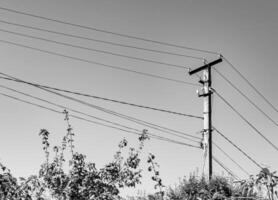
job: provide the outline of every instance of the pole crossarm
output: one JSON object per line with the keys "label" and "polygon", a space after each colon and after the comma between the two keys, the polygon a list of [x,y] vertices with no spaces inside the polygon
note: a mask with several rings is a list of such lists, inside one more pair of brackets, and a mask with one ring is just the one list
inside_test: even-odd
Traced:
{"label": "pole crossarm", "polygon": [[204,70],[208,68],[208,67],[212,67],[212,66],[217,64],[223,61],[223,60],[224,59],[220,58],[216,60],[206,64],[200,67],[193,70],[191,70],[189,71],[189,75],[192,75],[199,72]]}

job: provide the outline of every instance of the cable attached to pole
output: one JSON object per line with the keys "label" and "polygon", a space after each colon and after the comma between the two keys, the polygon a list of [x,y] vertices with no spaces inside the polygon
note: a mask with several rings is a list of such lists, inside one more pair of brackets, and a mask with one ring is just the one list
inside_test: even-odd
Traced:
{"label": "cable attached to pole", "polygon": [[[148,106],[140,105],[123,101],[108,98],[92,95],[68,90],[56,88],[44,85],[42,85],[25,81],[9,78],[4,77],[0,77],[0,79],[4,79],[12,81],[24,83],[30,85],[37,86],[43,88],[49,89],[61,92],[70,93],[68,94],[73,94],[81,96],[88,97],[101,100],[107,101],[120,104],[127,105],[135,107],[147,109],[157,111],[164,112],[170,114],[194,118],[199,119],[203,119],[203,117],[177,112],[164,109],[156,108]],[[4,75],[5,74],[0,72],[0,74]]]}
{"label": "cable attached to pole", "polygon": [[53,55],[65,58],[82,62],[95,65],[96,66],[108,68],[120,71],[123,71],[136,74],[143,76],[150,77],[158,79],[164,80],[181,84],[189,85],[194,86],[198,86],[200,85],[184,81],[171,78],[157,75],[138,71],[129,69],[124,67],[106,64],[85,59],[77,57],[67,55],[51,51],[45,50],[39,48],[33,47],[27,45],[21,44],[18,43],[5,40],[0,40],[1,43],[3,43],[11,45],[28,49],[44,53],[51,55]]}
{"label": "cable attached to pole", "polygon": [[250,122],[238,111],[225,99],[224,98],[223,96],[219,94],[216,90],[212,89],[213,92],[227,105],[244,121],[259,135],[269,144],[277,151],[278,151],[278,147],[273,143],[265,136],[264,136],[262,132],[261,132]]}
{"label": "cable attached to pole", "polygon": [[153,43],[167,46],[172,47],[190,50],[200,52],[212,54],[219,55],[219,53],[212,51],[205,50],[186,46],[169,43],[155,40],[145,38],[141,37],[134,36],[126,34],[113,32],[114,31],[105,30],[93,27],[77,24],[61,20],[57,19],[50,18],[34,14],[17,10],[3,7],[0,7],[1,10],[5,10],[6,11],[23,15],[41,19],[58,23],[71,26],[80,28],[94,31],[104,33],[113,35],[127,38],[132,39],[141,40],[141,41]]}
{"label": "cable attached to pole", "polygon": [[184,66],[170,63],[162,62],[154,60],[141,58],[113,52],[92,48],[82,46],[64,42],[56,41],[58,40],[53,40],[41,37],[39,37],[22,33],[11,31],[3,29],[0,29],[1,32],[3,32],[19,36],[27,38],[30,38],[47,42],[51,43],[65,46],[79,49],[86,50],[99,53],[106,54],[114,56],[121,57],[134,60],[142,61],[144,62],[157,64],[170,67],[174,67],[180,69],[189,69],[189,67]]}
{"label": "cable attached to pole", "polygon": [[278,127],[278,123],[275,121],[266,113],[258,106],[246,95],[237,87],[223,74],[218,70],[215,68],[213,68],[221,77],[239,93],[251,104],[260,112],[268,119],[276,126]]}
{"label": "cable attached to pole", "polygon": [[[197,139],[201,139],[200,138],[189,134],[174,130],[163,126],[148,122],[129,116],[110,110],[109,109],[94,105],[94,104],[83,101],[76,98],[71,97],[54,91],[38,86],[34,84],[28,84],[36,88],[43,90],[47,92],[73,101],[98,110],[104,112],[118,117],[135,123],[141,125],[145,126],[167,133],[171,132],[172,134],[173,132],[175,133],[188,136],[189,137]],[[7,77],[8,77],[14,81],[23,83],[27,82],[9,75],[4,73],[0,73],[1,74]]]}
{"label": "cable attached to pole", "polygon": [[[109,123],[113,125],[119,126],[119,127],[127,129],[134,131],[140,132],[140,130],[139,129],[135,129],[115,122],[112,122],[108,120],[85,113],[68,107],[55,103],[49,101],[35,96],[33,95],[28,94],[17,90],[3,85],[0,85],[0,88],[4,88],[5,89],[16,93],[19,94],[41,101],[54,106],[60,108],[64,110],[65,109],[69,111],[84,115],[84,116],[99,120],[104,122]],[[199,144],[199,141],[194,140],[185,136],[172,133],[167,133],[173,135],[180,138],[188,140],[195,143]]]}
{"label": "cable attached to pole", "polygon": [[216,158],[214,157],[216,156],[213,156],[213,160],[220,166],[229,174],[234,178],[238,180],[239,180],[238,176],[237,176],[229,169],[221,162]]}
{"label": "cable attached to pole", "polygon": [[214,127],[213,127],[215,131],[227,141],[232,145],[238,150],[252,162],[261,169],[262,169],[262,166],[252,158],[240,148],[226,136],[217,129]]}
{"label": "cable attached to pole", "polygon": [[115,46],[134,49],[144,51],[161,54],[174,56],[183,57],[199,60],[203,61],[204,59],[203,57],[199,57],[185,54],[176,53],[168,51],[164,51],[160,50],[145,48],[119,43],[103,40],[101,40],[89,37],[81,36],[73,34],[69,34],[69,33],[55,31],[51,30],[23,24],[20,24],[8,21],[0,20],[1,23],[3,23],[15,26],[26,28],[39,31],[50,33],[58,35],[62,35],[68,37],[80,39],[89,41],[101,43],[110,45]]}
{"label": "cable attached to pole", "polygon": [[235,164],[248,176],[250,176],[250,174],[240,165],[227,153],[223,150],[220,146],[213,142],[214,146],[218,149],[227,157]]}
{"label": "cable attached to pole", "polygon": [[[0,92],[0,95],[16,100],[24,103],[38,107],[46,110],[54,112],[60,114],[65,114],[61,111],[60,111],[38,104],[28,101],[20,99],[20,98],[5,94]],[[68,115],[74,118],[92,123],[110,128],[116,129],[121,131],[138,135],[141,135],[141,133],[127,130],[113,126],[90,120],[82,117],[70,114]],[[194,145],[188,144],[183,142],[177,141],[167,138],[155,135],[155,134],[148,133],[148,135],[152,138],[160,140],[165,141],[172,143],[178,144],[190,147],[198,148],[199,150],[199,147]]]}
{"label": "cable attached to pole", "polygon": [[272,109],[278,113],[278,109],[261,93],[245,76],[229,61],[226,57],[223,57],[223,58],[230,67],[245,81],[259,96],[269,105]]}

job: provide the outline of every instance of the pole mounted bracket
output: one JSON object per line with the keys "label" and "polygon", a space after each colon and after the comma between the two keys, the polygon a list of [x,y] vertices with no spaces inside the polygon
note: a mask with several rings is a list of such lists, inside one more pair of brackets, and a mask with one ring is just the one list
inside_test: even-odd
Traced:
{"label": "pole mounted bracket", "polygon": [[209,89],[209,91],[208,92],[204,92],[203,88],[201,92],[198,90],[196,92],[199,98],[200,97],[206,97],[212,94],[213,94],[214,90],[213,89]]}
{"label": "pole mounted bracket", "polygon": [[197,81],[203,85],[205,84],[205,81],[200,79],[201,80]]}
{"label": "pole mounted bracket", "polygon": [[198,97],[206,97],[212,94],[214,92],[209,91],[209,92],[201,94],[198,94]]}
{"label": "pole mounted bracket", "polygon": [[212,94],[213,93],[216,91],[214,88],[210,87],[209,90]]}

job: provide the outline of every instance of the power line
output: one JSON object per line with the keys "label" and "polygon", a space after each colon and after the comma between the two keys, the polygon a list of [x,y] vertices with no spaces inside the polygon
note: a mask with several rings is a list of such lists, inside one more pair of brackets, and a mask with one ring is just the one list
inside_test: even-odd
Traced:
{"label": "power line", "polygon": [[[158,136],[154,134],[150,133],[148,133],[149,137],[152,138],[159,140],[168,142],[181,145],[191,147],[197,148],[199,149],[200,147],[190,144],[182,142],[167,138],[167,137]],[[122,131],[129,133],[136,134],[136,135],[140,135],[143,133],[139,132],[134,132],[130,131],[115,127],[109,125],[105,125],[101,123],[98,122],[96,123],[94,121],[86,119],[85,118],[74,115],[68,115],[74,118],[78,119],[92,123],[94,123],[100,125],[110,128],[116,129]]]}
{"label": "power line", "polygon": [[22,27],[30,29],[35,30],[46,32],[54,34],[61,35],[73,38],[81,39],[95,42],[112,45],[114,46],[118,46],[122,47],[135,49],[145,51],[162,54],[176,56],[190,58],[203,61],[204,59],[203,57],[199,57],[185,54],[180,54],[167,51],[158,50],[154,49],[144,48],[130,45],[119,43],[109,41],[86,37],[68,33],[55,31],[47,29],[41,28],[36,27],[23,24],[20,24],[12,22],[1,20],[0,21],[2,23]]}
{"label": "power line", "polygon": [[234,178],[238,180],[239,180],[239,177],[237,176],[227,167],[220,161],[216,158],[214,157],[213,156],[213,160],[221,167],[230,175]]}
{"label": "power line", "polygon": [[121,54],[115,53],[113,52],[96,49],[82,46],[72,44],[49,39],[35,36],[30,35],[12,31],[7,30],[3,29],[0,29],[1,32],[3,32],[15,35],[39,40],[56,44],[71,47],[86,50],[90,51],[95,52],[112,55],[114,56],[126,58],[130,59],[137,60],[145,62],[157,64],[166,66],[173,67],[180,69],[190,69],[190,67],[168,63],[158,61],[147,59],[137,57]]}
{"label": "power line", "polygon": [[[97,99],[111,102],[116,103],[132,106],[140,108],[148,109],[156,111],[165,112],[165,113],[177,115],[189,117],[198,119],[202,119],[204,118],[199,116],[188,114],[182,113],[164,109],[156,108],[148,106],[140,105],[123,101],[113,99],[109,98],[102,97],[88,94],[62,89],[52,87],[44,85],[42,85],[25,81],[21,81],[14,79],[10,78],[0,77],[0,79],[4,79],[12,81],[21,82],[26,84],[40,87],[62,92],[88,97]],[[2,73],[0,72],[0,74],[4,74]]]}
{"label": "power line", "polygon": [[213,142],[214,146],[218,149],[227,157],[235,164],[248,176],[250,176],[250,174],[239,164],[227,153],[223,150],[220,146]]}
{"label": "power line", "polygon": [[[60,114],[64,114],[63,112],[50,108],[43,106],[39,104],[33,103],[29,101],[23,100],[17,97],[16,97],[2,93],[0,93],[0,95],[16,100],[24,103],[38,107],[46,110],[54,112]],[[86,119],[85,118],[70,114],[69,116],[73,117],[74,118],[92,123],[110,128],[116,129],[122,131],[133,134],[140,135],[141,135],[141,133],[129,131],[127,130],[112,126],[98,122]],[[182,142],[177,141],[167,138],[163,137],[148,133],[150,136],[150,138],[152,138],[173,143],[182,145],[196,148],[200,148],[197,146],[196,146]]]}
{"label": "power line", "polygon": [[238,111],[226,100],[215,90],[213,90],[216,95],[231,108],[239,117],[243,120],[258,134],[269,144],[277,151],[278,151],[278,147],[274,144],[265,136],[264,136],[262,132],[261,132],[250,122]]}
{"label": "power line", "polygon": [[80,100],[69,96],[64,95],[60,93],[49,90],[44,88],[39,88],[54,94],[55,94],[61,97],[74,101],[87,106],[101,111],[130,121],[134,122],[134,123],[149,127],[166,133],[173,132],[184,135],[189,136],[189,137],[199,139],[198,137],[185,133],[171,129],[168,128],[160,125],[158,125],[148,122],[132,117],[116,112],[99,106]]}
{"label": "power line", "polygon": [[226,57],[223,57],[223,58],[230,67],[245,81],[259,96],[274,110],[278,113],[278,109],[261,93],[245,76],[229,61]]}
{"label": "power line", "polygon": [[278,126],[278,123],[276,122],[267,114],[259,107],[246,95],[237,87],[225,76],[215,68],[212,68],[227,82],[238,92],[250,103],[260,112],[271,121],[274,125]]}
{"label": "power line", "polygon": [[[152,123],[126,115],[110,110],[109,109],[94,105],[94,104],[83,101],[69,96],[64,95],[60,93],[38,86],[29,84],[30,85],[34,87],[38,88],[52,94],[74,101],[87,106],[98,110],[124,119],[135,123],[141,125],[145,126],[167,133],[172,132],[183,135],[200,140],[200,138],[183,132],[175,130],[159,125]],[[24,83],[25,81],[19,79],[4,73],[1,73],[0,71],[0,74],[15,80],[18,82]]]}
{"label": "power line", "polygon": [[[81,114],[87,117],[93,118],[104,122],[109,123],[113,125],[119,126],[119,127],[131,130],[131,131],[135,131],[140,132],[140,130],[138,129],[133,128],[114,122],[112,122],[108,120],[88,114],[79,111],[62,105],[55,103],[49,101],[32,95],[19,91],[3,85],[0,85],[0,87],[6,89],[25,96],[30,97],[37,100],[44,102],[57,107],[71,111],[76,113]],[[199,143],[199,142],[190,138],[180,135],[174,134],[170,134],[193,142]]]}
{"label": "power line", "polygon": [[154,43],[171,47],[173,47],[190,50],[200,52],[206,53],[219,55],[219,53],[211,51],[195,48],[190,47],[181,45],[173,44],[165,42],[155,40],[139,37],[126,34],[118,33],[111,31],[100,29],[93,27],[77,24],[61,20],[57,19],[54,19],[25,12],[8,8],[2,7],[0,7],[1,10],[5,10],[6,11],[15,13],[32,17],[41,19],[58,23],[80,28],[104,33],[113,35],[127,38],[132,39],[140,40],[142,41]]}
{"label": "power line", "polygon": [[[37,100],[47,103],[51,105],[53,105],[60,108],[64,109],[84,115],[88,117],[90,117],[98,120],[108,122],[106,123],[110,123],[112,122],[98,117],[96,117],[92,115],[87,114],[83,112],[78,111],[70,108],[66,106],[58,105],[60,104],[54,103],[49,101],[32,95],[22,92],[19,91],[3,85],[0,85],[0,87],[5,89],[8,90],[12,91],[16,93],[21,94],[25,96],[30,97]],[[122,125],[117,123],[113,123],[113,125],[120,126],[123,128],[129,129],[135,131],[139,131],[141,130],[131,128],[126,126],[122,126]]]}
{"label": "power line", "polygon": [[87,60],[82,58],[70,56],[67,55],[54,52],[33,47],[17,43],[4,40],[0,40],[0,42],[16,46],[33,50],[45,53],[52,55],[58,56],[87,63],[97,65],[95,66],[100,66],[116,70],[128,72],[138,74],[144,76],[160,79],[178,83],[183,84],[194,86],[199,86],[199,84],[196,84],[180,80],[170,78],[153,74],[147,73],[129,69],[123,67],[106,64],[97,62],[91,60]]}
{"label": "power line", "polygon": [[223,163],[213,156],[213,160],[220,166],[229,174],[234,178],[238,180],[239,180],[238,176],[235,175],[230,169],[226,167]]}
{"label": "power line", "polygon": [[213,127],[215,131],[227,141],[231,144],[245,156],[252,162],[261,169],[262,169],[262,166],[259,164],[252,158],[239,147],[226,136],[217,129],[214,127]]}

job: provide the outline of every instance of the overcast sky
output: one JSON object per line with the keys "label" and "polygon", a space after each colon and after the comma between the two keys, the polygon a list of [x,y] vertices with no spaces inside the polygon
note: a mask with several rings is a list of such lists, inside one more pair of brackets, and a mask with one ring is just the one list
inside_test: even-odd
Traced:
{"label": "overcast sky", "polygon": [[[274,106],[278,107],[277,82],[278,23],[278,2],[274,0],[237,0],[231,1],[171,0],[94,0],[88,1],[58,0],[12,0],[6,1],[2,0],[0,6],[51,18],[119,33],[137,36],[175,44],[219,52],[225,56]],[[203,100],[196,95],[197,87],[110,69],[95,65],[43,53],[7,44],[1,43],[0,47],[1,59],[0,71],[28,81],[120,100],[201,116],[203,108]],[[0,118],[1,122],[0,161],[8,166],[16,176],[26,176],[36,173],[43,160],[43,154],[38,133],[42,127],[50,131],[52,145],[57,145],[66,131],[66,124],[61,115],[0,96]],[[277,151],[265,141],[216,96],[213,99],[213,124],[259,163],[274,170],[278,168]],[[0,40],[10,41],[46,50],[134,70],[194,83],[198,82],[198,78],[188,76],[186,70],[109,55],[72,48],[33,39],[25,38],[0,31]],[[76,135],[76,149],[87,155],[88,160],[95,162],[99,168],[112,159],[118,143],[124,136],[134,145],[137,137],[129,134],[75,119],[70,119]],[[202,150],[151,139],[146,146],[146,152],[154,153],[160,166],[161,175],[166,185],[177,183],[179,178],[199,169],[201,171],[203,160]],[[33,26],[108,41],[206,58],[211,61],[219,57],[214,55],[155,44],[92,31],[0,10],[1,20]],[[0,23],[1,29],[13,31],[107,51],[195,68],[202,65],[202,61],[182,57],[158,54],[66,37]],[[198,136],[203,127],[203,122],[197,119],[178,116],[85,98],[77,97],[89,102],[144,120]],[[260,131],[276,145],[278,145],[277,126],[260,113],[226,82],[213,71],[213,87]],[[140,129],[146,128],[47,93],[25,85],[1,80],[1,84],[100,117]],[[224,74],[265,112],[278,123],[278,114],[266,103],[231,69],[226,62],[214,66]],[[250,173],[255,174],[259,169],[245,157],[216,133],[213,133],[213,140]],[[215,148],[213,154],[241,178],[246,178],[246,174]],[[143,190],[150,191],[151,185],[150,177],[144,172]],[[150,132],[188,143],[192,142],[149,129]],[[214,173],[221,174],[224,170],[214,163]],[[29,99],[1,88],[2,93]]]}

